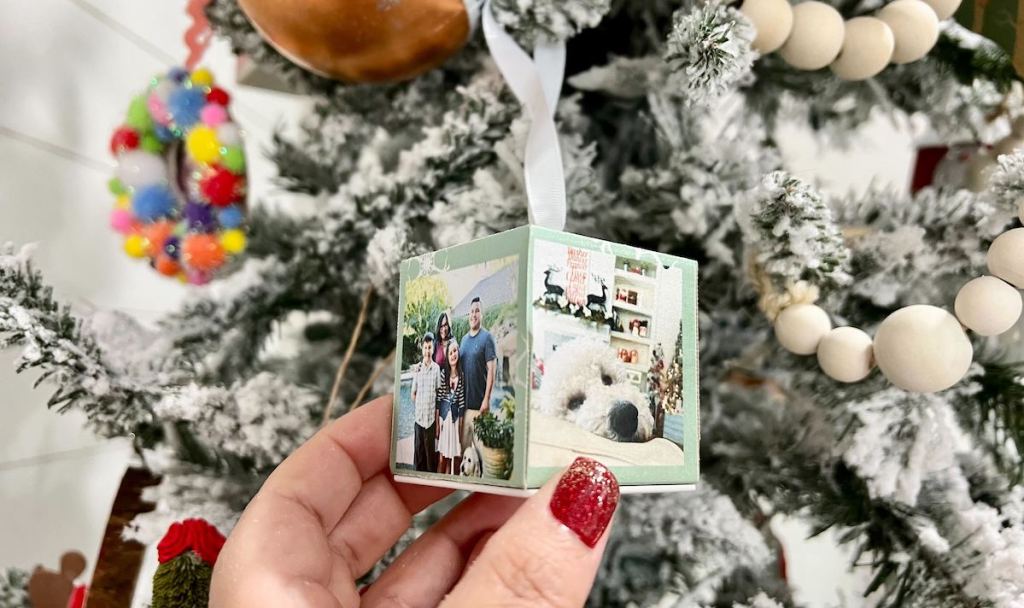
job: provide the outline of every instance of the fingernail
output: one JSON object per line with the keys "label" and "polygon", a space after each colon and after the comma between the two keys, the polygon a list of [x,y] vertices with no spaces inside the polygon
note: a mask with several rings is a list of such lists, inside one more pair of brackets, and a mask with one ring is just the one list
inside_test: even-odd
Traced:
{"label": "fingernail", "polygon": [[550,509],[555,518],[571,530],[589,547],[594,547],[611,520],[619,499],[619,487],[616,479],[609,469],[593,459],[578,457],[565,472],[556,487],[550,503]]}

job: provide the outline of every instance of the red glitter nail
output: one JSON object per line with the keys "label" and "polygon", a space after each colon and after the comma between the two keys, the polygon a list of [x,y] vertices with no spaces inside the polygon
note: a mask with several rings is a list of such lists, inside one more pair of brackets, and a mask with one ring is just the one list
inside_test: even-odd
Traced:
{"label": "red glitter nail", "polygon": [[555,518],[570,529],[589,547],[594,547],[611,520],[618,502],[619,494],[619,487],[616,479],[609,469],[593,459],[578,457],[562,476],[555,490],[550,503],[550,509]]}

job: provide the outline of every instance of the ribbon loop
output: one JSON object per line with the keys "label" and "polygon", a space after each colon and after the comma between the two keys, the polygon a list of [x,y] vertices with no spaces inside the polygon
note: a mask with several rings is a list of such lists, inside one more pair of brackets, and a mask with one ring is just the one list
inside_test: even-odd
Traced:
{"label": "ribbon loop", "polygon": [[530,120],[530,128],[527,137],[524,162],[525,189],[527,198],[530,223],[558,230],[564,229],[566,220],[566,203],[565,180],[554,114],[563,79],[565,62],[565,46],[563,42],[539,41],[535,46],[532,59],[497,22],[492,13],[490,0],[483,7],[482,21],[485,38],[496,64],[516,98],[524,107]]}

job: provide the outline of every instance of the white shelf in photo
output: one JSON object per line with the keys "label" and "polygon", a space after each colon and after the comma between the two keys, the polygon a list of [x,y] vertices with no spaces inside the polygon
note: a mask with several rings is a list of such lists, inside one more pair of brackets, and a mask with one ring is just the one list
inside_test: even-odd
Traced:
{"label": "white shelf in photo", "polygon": [[636,336],[632,334],[624,332],[610,331],[610,337],[617,339],[650,346],[651,340],[648,338]]}
{"label": "white shelf in photo", "polygon": [[633,363],[627,363],[623,362],[623,365],[629,369],[634,370],[638,372],[645,373],[649,371],[649,366]]}
{"label": "white shelf in photo", "polygon": [[632,284],[647,286],[653,286],[656,282],[654,277],[642,275],[635,273],[619,269],[615,269],[615,276],[619,279],[621,279],[625,282],[634,283]]}
{"label": "white shelf in photo", "polygon": [[636,314],[649,317],[653,316],[653,312],[648,309],[637,306],[624,301],[613,301],[613,308],[618,309]]}

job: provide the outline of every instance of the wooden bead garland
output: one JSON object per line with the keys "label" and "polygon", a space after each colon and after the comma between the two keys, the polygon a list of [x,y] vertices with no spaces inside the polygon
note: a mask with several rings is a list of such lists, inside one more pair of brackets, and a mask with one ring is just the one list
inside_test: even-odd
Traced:
{"label": "wooden bead garland", "polygon": [[947,389],[961,380],[969,369],[973,356],[973,348],[956,317],[941,308],[927,305],[913,305],[899,309],[888,316],[878,327],[873,343],[875,359],[880,370],[893,385],[908,391],[930,393]]}
{"label": "wooden bead garland", "polygon": [[802,70],[816,70],[829,65],[838,77],[845,80],[862,80],[874,76],[890,63],[901,64],[919,60],[927,54],[938,40],[938,21],[949,18],[957,9],[961,0],[895,0],[878,11],[876,17],[857,17],[845,22],[835,9],[826,4],[812,0],[791,7],[783,0],[744,0],[739,10],[753,23],[757,33],[752,47],[763,54],[778,50],[782,58],[793,67]]}
{"label": "wooden bead garland", "polygon": [[938,18],[933,9],[922,0],[895,0],[881,9],[877,16],[892,29],[895,39],[895,47],[891,61],[896,64],[904,64],[919,60],[925,56],[938,40]]}
{"label": "wooden bead garland", "polygon": [[753,22],[757,25],[755,38],[752,43],[753,48],[763,54],[774,52],[788,39],[793,26],[793,10],[788,0],[745,0],[740,10]]}
{"label": "wooden bead garland", "polygon": [[827,313],[818,306],[811,304],[797,304],[785,308],[776,319],[774,325],[775,334],[780,343],[788,350],[795,354],[806,355],[815,353],[821,340],[831,329],[831,322]]}
{"label": "wooden bead garland", "polygon": [[[992,242],[987,255],[988,268],[994,276],[978,277],[965,284],[958,293],[954,305],[956,316],[941,308],[927,305],[910,305],[894,311],[879,325],[873,340],[861,330],[850,327],[832,328],[827,312],[812,303],[817,293],[797,284],[786,291],[786,298],[773,294],[762,295],[762,300],[794,302],[779,310],[774,322],[776,336],[783,347],[796,354],[807,355],[816,353],[820,367],[829,376],[841,382],[856,382],[868,376],[874,363],[891,383],[907,391],[927,393],[944,390],[956,384],[967,374],[973,359],[973,347],[965,332],[965,327],[982,336],[999,335],[1011,329],[1019,320],[1024,309],[1024,300],[1017,289],[1024,289],[1024,228],[1016,228],[1003,233]],[[778,310],[762,306],[768,315]],[[1019,205],[1024,216],[1024,198]]]}
{"label": "wooden bead garland", "polygon": [[895,45],[895,39],[892,31],[884,21],[871,17],[858,17],[847,21],[842,48],[838,57],[829,68],[840,78],[846,80],[861,80],[872,77],[882,71],[890,62]]}
{"label": "wooden bead garland", "polygon": [[869,375],[874,364],[872,339],[869,335],[857,328],[847,326],[833,329],[822,339],[818,346],[817,353],[818,362],[823,371],[830,377],[840,382],[849,383],[860,381]]}
{"label": "wooden bead garland", "polygon": [[956,315],[967,328],[982,336],[993,336],[1001,334],[1012,328],[1020,317],[1024,303],[1018,290],[1004,281],[992,276],[982,276],[969,281],[960,290],[955,300],[954,308]]}
{"label": "wooden bead garland", "polygon": [[783,59],[792,66],[802,70],[816,70],[827,66],[837,57],[843,44],[844,32],[844,23],[841,15],[832,6],[813,0],[793,6],[793,24],[791,33],[779,51]]}

